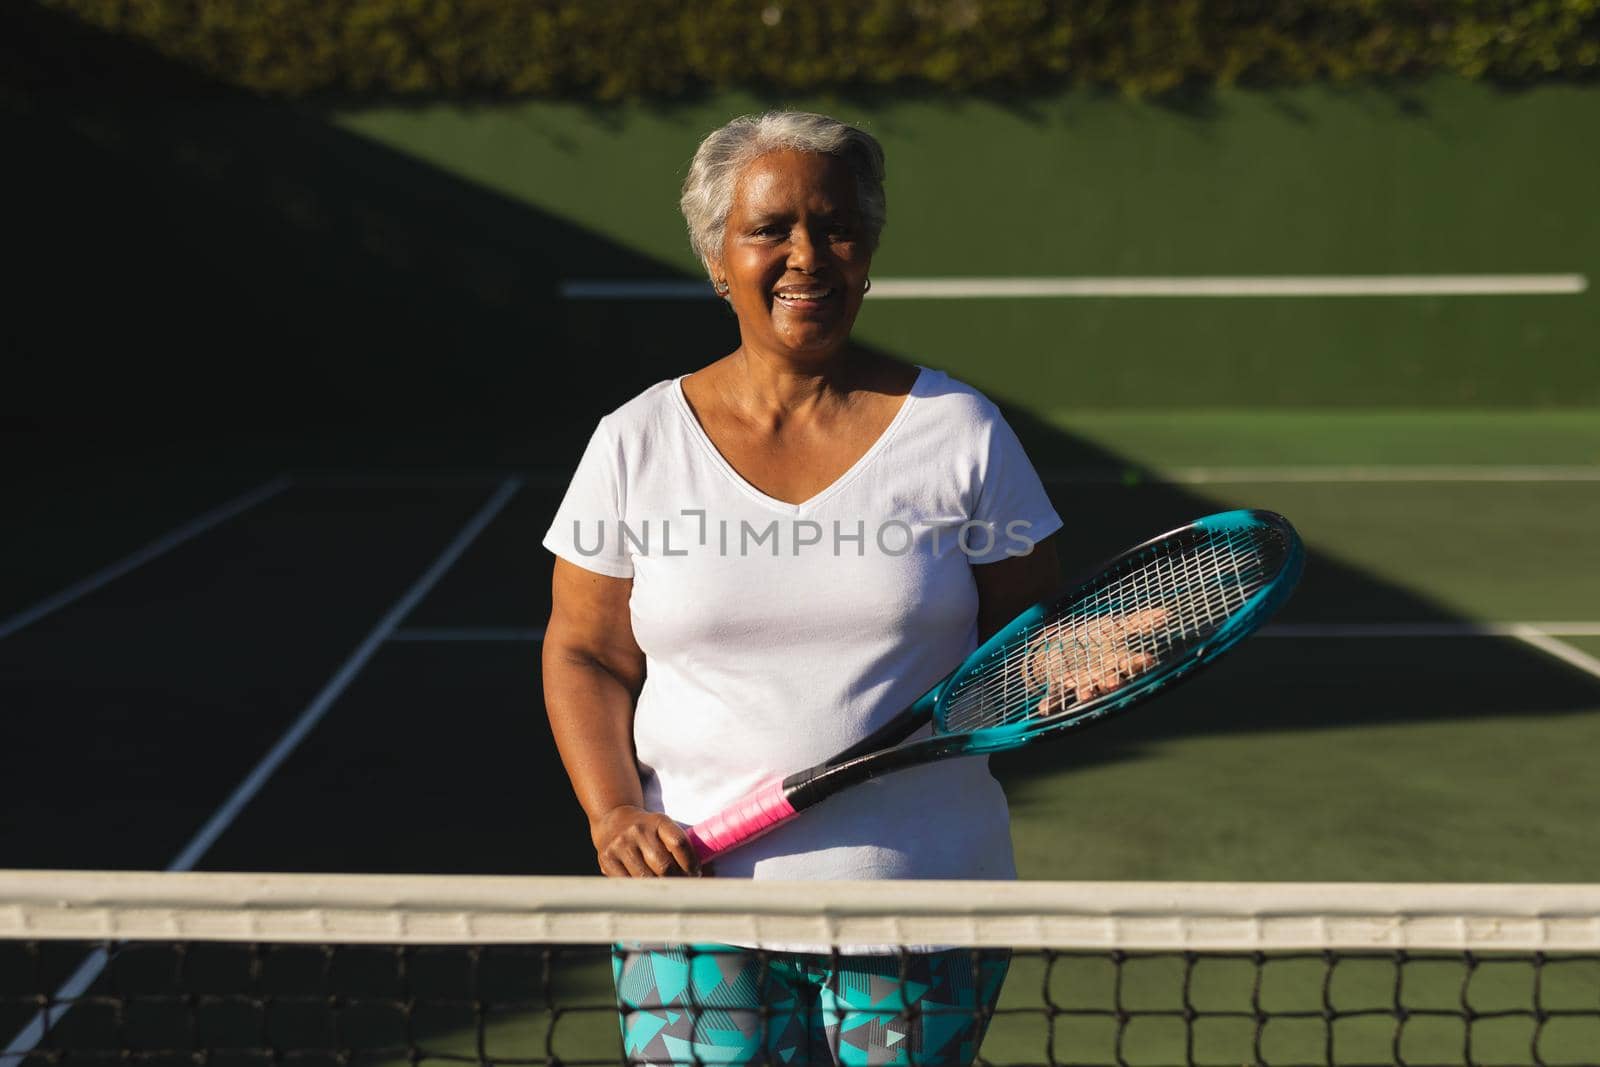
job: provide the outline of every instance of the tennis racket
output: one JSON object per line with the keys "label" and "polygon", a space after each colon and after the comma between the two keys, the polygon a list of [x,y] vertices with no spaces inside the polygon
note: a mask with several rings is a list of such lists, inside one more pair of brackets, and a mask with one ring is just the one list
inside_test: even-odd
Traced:
{"label": "tennis racket", "polygon": [[[1299,578],[1305,551],[1287,519],[1265,510],[1236,510],[1208,516],[1133,547],[1019,615],[898,716],[870,736],[818,766],[764,782],[718,814],[687,829],[688,838],[703,862],[763,835],[831,795],[880,775],[943,759],[1012,749],[1119,712],[1194,674],[1252,633],[1285,602]],[[931,720],[932,736],[901,744]]]}

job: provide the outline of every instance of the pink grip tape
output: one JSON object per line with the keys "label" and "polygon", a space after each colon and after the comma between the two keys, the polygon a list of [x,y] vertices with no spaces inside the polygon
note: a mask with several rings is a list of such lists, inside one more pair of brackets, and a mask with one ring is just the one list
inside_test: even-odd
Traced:
{"label": "pink grip tape", "polygon": [[688,838],[702,862],[711,860],[718,855],[768,832],[796,813],[795,809],[785,796],[781,778],[773,778],[761,784],[720,813],[687,829]]}

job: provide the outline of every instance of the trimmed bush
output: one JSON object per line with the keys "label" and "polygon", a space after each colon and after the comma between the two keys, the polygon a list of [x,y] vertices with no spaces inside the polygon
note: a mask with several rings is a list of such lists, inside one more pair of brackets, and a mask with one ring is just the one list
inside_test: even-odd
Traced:
{"label": "trimmed bush", "polygon": [[980,92],[1068,84],[1115,87],[1131,95],[1156,95],[1195,85],[1290,84],[1319,79],[1402,78],[1441,72],[1513,83],[1553,78],[1589,78],[1600,68],[1600,0],[814,0],[284,0],[37,0],[99,28],[132,38],[219,81],[279,96],[318,94],[552,96],[596,99],[665,98],[738,86],[800,91],[904,85]]}

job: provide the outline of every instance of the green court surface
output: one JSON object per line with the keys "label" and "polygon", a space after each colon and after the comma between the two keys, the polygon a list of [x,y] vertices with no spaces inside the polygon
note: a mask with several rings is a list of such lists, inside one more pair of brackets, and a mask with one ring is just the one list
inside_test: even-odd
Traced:
{"label": "green court surface", "polygon": [[[1590,209],[1597,164],[1592,140],[1568,132],[1600,124],[1600,94],[1587,87],[1551,86],[1515,93],[1445,80],[1387,91],[1358,87],[1219,93],[1192,110],[1072,93],[1010,100],[800,99],[779,101],[732,94],[677,106],[593,108],[563,104],[350,109],[331,116],[335,124],[498,194],[559,216],[655,262],[655,274],[700,277],[675,207],[679,186],[698,138],[736,114],[782,105],[823,110],[865,125],[887,148],[890,221],[873,267],[879,277],[1139,276],[1579,273],[1600,278],[1600,216]],[[867,300],[856,337],[907,358],[951,369],[997,396],[1037,410],[1119,408],[1595,406],[1600,403],[1600,290],[1574,295],[1400,298]],[[573,248],[560,266],[567,277],[611,278],[640,268]],[[648,306],[610,305],[613,321],[652,314]]]}
{"label": "green court surface", "polygon": [[[1264,409],[1131,411],[1061,410],[1042,413],[1039,421],[1074,438],[1086,439],[1129,463],[1158,470],[1196,467],[1262,467],[1300,465],[1331,467],[1600,465],[1600,408],[1523,410],[1418,409],[1354,411]],[[1054,461],[1042,454],[1035,464],[1046,469]]]}
{"label": "green court surface", "polygon": [[[1223,507],[1254,506],[1280,511],[1296,523],[1313,552],[1304,581],[1280,620],[1292,626],[1342,625],[1346,636],[1259,637],[1226,664],[1143,712],[1044,750],[997,760],[1011,800],[1019,859],[1028,878],[1553,881],[1600,879],[1591,831],[1600,813],[1591,764],[1600,736],[1600,659],[1587,671],[1512,638],[1449,633],[1470,624],[1575,624],[1557,640],[1581,656],[1600,653],[1600,480],[1600,418],[1590,412],[1201,413],[1069,413],[1047,421],[1071,436],[1038,435],[1034,458],[1057,442],[1065,469],[1051,487],[1064,519],[1063,556],[1084,567],[1095,555],[1073,526],[1138,525]],[[1086,453],[1097,463],[1124,459],[1140,476],[1099,478],[1081,464]],[[1409,623],[1425,629],[1409,635],[1358,636],[1363,625]],[[1181,485],[1159,480],[1188,472],[1201,477]],[[1430,469],[1461,480],[1430,480]]]}

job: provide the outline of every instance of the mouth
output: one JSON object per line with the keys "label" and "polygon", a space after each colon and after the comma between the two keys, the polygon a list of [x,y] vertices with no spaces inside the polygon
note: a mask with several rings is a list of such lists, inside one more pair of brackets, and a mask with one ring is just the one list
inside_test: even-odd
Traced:
{"label": "mouth", "polygon": [[820,308],[837,299],[840,291],[835,287],[817,287],[809,289],[791,289],[773,293],[776,302],[788,308],[796,310],[811,310]]}

